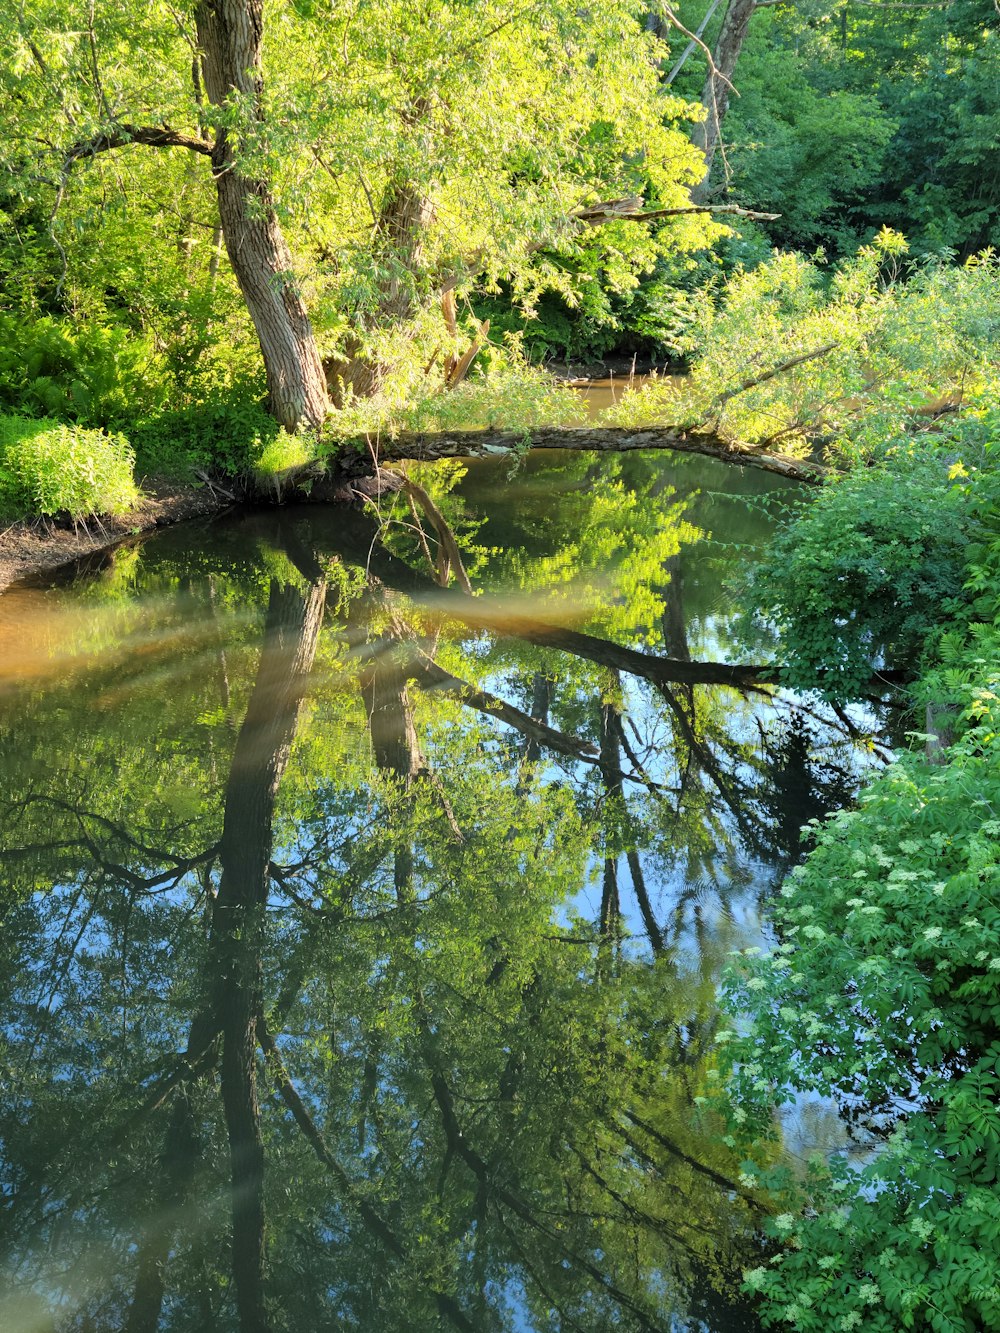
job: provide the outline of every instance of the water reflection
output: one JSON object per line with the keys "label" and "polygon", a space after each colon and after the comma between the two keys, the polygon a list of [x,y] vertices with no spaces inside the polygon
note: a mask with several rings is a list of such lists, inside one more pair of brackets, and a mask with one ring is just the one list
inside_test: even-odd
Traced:
{"label": "water reflection", "polygon": [[713,518],[748,559],[768,525],[719,466],[627,459],[547,458],[506,483],[499,468],[421,470],[377,512],[274,513],[168,534],[122,553],[96,576],[44,594],[52,662],[0,697],[3,1066],[0,1237],[3,1329],[478,1330],[753,1329],[733,1292],[761,1207],[739,1184],[739,1166],[697,1100],[714,1078],[715,977],[727,951],[759,934],[759,900],[798,851],[798,824],[844,799],[859,761],[852,728],[775,700],[765,675],[720,671],[733,609],[723,602]]}

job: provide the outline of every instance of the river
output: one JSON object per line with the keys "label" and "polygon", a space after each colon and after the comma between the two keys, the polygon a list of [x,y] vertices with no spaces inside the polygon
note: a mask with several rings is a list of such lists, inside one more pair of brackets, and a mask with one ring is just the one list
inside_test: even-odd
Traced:
{"label": "river", "polygon": [[[797,496],[789,482],[698,457],[545,453],[511,474],[507,459],[410,468],[448,526],[446,538],[404,493],[363,511],[319,507],[258,512],[172,529],[0,598],[1,911],[0,1326],[8,1333],[54,1330],[558,1330],[729,1333],[758,1328],[738,1294],[740,1266],[756,1260],[758,1211],[703,1099],[716,1083],[719,974],[731,949],[767,944],[766,901],[800,853],[799,826],[850,799],[868,752],[837,720],[794,698],[714,684],[711,664],[739,660],[740,577],[771,534],[773,501]],[[822,1106],[790,1120],[774,1154],[835,1141],[839,1129]],[[781,653],[758,632],[757,656]]]}

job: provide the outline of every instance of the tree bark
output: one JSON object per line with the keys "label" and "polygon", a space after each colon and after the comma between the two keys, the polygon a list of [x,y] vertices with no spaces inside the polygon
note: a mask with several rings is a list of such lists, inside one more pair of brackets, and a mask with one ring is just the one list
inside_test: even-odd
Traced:
{"label": "tree bark", "polygon": [[382,639],[376,645],[371,659],[362,669],[359,680],[367,714],[375,764],[383,772],[392,774],[408,789],[424,767],[419,747],[407,685],[411,672],[399,648],[390,640]]}
{"label": "tree bark", "polygon": [[[755,467],[797,481],[818,484],[832,472],[830,468],[809,460],[756,451],[753,447],[733,445],[713,434],[676,426],[643,428],[613,427],[537,427],[527,432],[530,449],[572,449],[599,452],[620,452],[655,449],[698,454],[725,462]],[[525,449],[525,431],[472,431],[426,434],[402,434],[394,439],[379,440],[376,451],[379,464],[406,459],[426,461],[483,454],[520,453]],[[350,455],[351,446],[345,446],[337,462],[344,473],[372,472],[372,453],[367,444],[357,444],[357,455]],[[322,499],[329,495],[321,480],[313,489],[313,498]],[[338,485],[336,478],[331,478],[332,486]]]}
{"label": "tree bark", "polygon": [[730,0],[713,53],[714,68],[709,68],[702,94],[702,101],[706,111],[705,120],[694,127],[691,140],[703,153],[705,160],[705,174],[700,183],[691,190],[691,198],[696,203],[704,203],[710,192],[710,176],[715,153],[720,139],[722,123],[728,109],[733,74],[746,37],[750,20],[757,6],[757,0]]}
{"label": "tree bark", "polygon": [[371,357],[364,349],[365,335],[376,329],[404,323],[415,314],[419,275],[423,262],[425,233],[434,215],[434,205],[427,193],[405,180],[396,180],[389,183],[375,225],[375,251],[373,262],[386,274],[379,285],[376,306],[359,320],[358,333],[349,337],[344,355],[327,360],[326,371],[333,402],[341,407],[349,395],[356,397],[371,397],[380,389],[389,368]]}
{"label": "tree bark", "polygon": [[[245,174],[239,160],[247,146],[247,131],[237,134],[235,145],[229,129],[218,129],[212,151],[212,168],[217,190],[221,225],[226,249],[260,342],[267,379],[270,411],[285,428],[292,431],[301,420],[319,428],[329,407],[324,371],[304,302],[295,284],[291,254],[280,227],[269,182],[254,170]],[[255,129],[264,122],[262,61],[263,0],[200,0],[195,15],[206,92],[213,105],[236,107],[252,116]]]}

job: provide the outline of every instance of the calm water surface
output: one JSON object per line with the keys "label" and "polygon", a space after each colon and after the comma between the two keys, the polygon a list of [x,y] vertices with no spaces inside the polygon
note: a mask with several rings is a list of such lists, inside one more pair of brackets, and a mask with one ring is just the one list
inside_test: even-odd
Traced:
{"label": "calm water surface", "polygon": [[[754,1330],[737,1294],[739,1267],[755,1256],[755,1206],[738,1189],[739,1164],[698,1102],[715,1078],[718,975],[729,950],[764,941],[765,900],[799,852],[799,825],[848,799],[866,756],[838,722],[793,700],[712,683],[711,662],[737,661],[738,580],[771,531],[764,500],[786,484],[693,458],[547,454],[509,478],[506,461],[411,469],[419,489],[364,512],[290,509],[172,530],[111,555],[51,587],[17,588],[0,598],[0,1005],[0,1327],[7,1333],[77,1330],[587,1330]],[[785,1128],[794,1152],[838,1134],[822,1106]],[[427,519],[426,492],[448,526]]]}

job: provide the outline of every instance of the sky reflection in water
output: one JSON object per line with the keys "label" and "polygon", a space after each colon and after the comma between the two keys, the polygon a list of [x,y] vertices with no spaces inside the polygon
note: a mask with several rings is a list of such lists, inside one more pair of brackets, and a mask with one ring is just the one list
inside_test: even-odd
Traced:
{"label": "sky reflection in water", "polygon": [[[755,1252],[757,1205],[738,1189],[739,1166],[695,1101],[713,1081],[718,977],[729,950],[764,941],[762,905],[799,851],[798,826],[850,797],[869,750],[836,719],[760,686],[747,694],[717,683],[704,663],[765,659],[775,645],[735,643],[738,575],[771,530],[763,499],[788,487],[703,460],[545,454],[508,479],[506,461],[411,470],[418,490],[385,499],[377,512],[284,510],[163,533],[49,589],[15,589],[0,599],[0,718],[4,1088],[0,1105],[0,1326],[15,1333],[49,1329],[698,1330],[727,1333],[756,1326],[735,1294],[740,1265]],[[829,1108],[807,1107],[791,1138],[840,1141]],[[442,546],[419,495],[430,495],[455,540]],[[460,591],[459,559],[475,595]]]}

